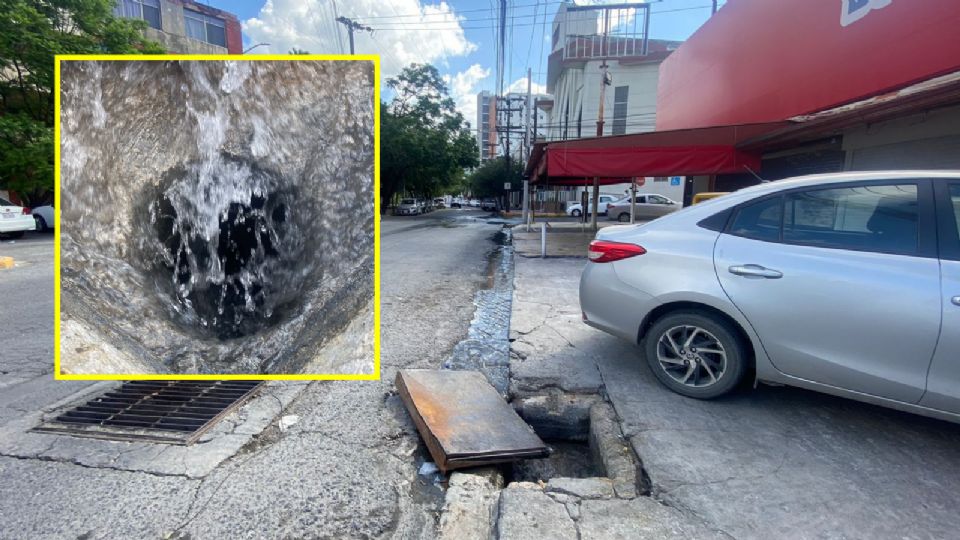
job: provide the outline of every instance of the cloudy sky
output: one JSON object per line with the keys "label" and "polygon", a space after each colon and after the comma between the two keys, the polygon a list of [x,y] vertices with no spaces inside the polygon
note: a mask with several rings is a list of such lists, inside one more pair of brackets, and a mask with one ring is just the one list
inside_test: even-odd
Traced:
{"label": "cloudy sky", "polygon": [[[335,22],[336,16],[345,16],[374,29],[372,33],[355,33],[355,52],[381,54],[383,78],[394,75],[411,62],[433,63],[443,75],[460,110],[472,124],[476,119],[476,92],[495,89],[497,10],[498,0],[453,0],[430,3],[420,0],[206,0],[210,5],[236,14],[242,22],[245,47],[267,42],[250,53],[284,54],[294,47],[316,54],[349,53],[348,36],[343,26]],[[525,92],[527,67],[533,70],[534,91],[544,88],[551,22],[561,2],[557,0],[508,0],[507,59],[504,74],[504,85]],[[658,0],[651,9],[651,38],[680,40],[688,38],[710,15],[710,0]],[[606,3],[602,0],[577,0],[581,3]]]}

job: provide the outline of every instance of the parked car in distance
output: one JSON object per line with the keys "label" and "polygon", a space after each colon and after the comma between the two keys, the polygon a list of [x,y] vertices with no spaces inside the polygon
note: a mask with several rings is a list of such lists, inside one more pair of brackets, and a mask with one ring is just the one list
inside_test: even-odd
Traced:
{"label": "parked car in distance", "polygon": [[36,229],[36,223],[31,213],[29,208],[19,206],[5,199],[0,198],[0,237],[7,238],[18,238],[22,237],[25,231]]}
{"label": "parked car in distance", "polygon": [[486,211],[496,211],[498,206],[497,202],[491,199],[485,199],[480,203],[481,210]]}
{"label": "parked car in distance", "polygon": [[580,303],[585,323],[639,344],[648,366],[663,385],[685,396],[707,399],[732,391],[749,372],[757,381],[796,386],[960,423],[960,249],[960,171],[894,171],[818,175],[761,184],[687,208],[644,225],[602,228],[588,250],[590,260],[580,277]]}
{"label": "parked car in distance", "polygon": [[[605,194],[600,194],[598,201],[598,215],[606,215],[608,211],[608,206],[620,200],[617,196]],[[584,211],[580,202],[575,202],[567,205],[566,212],[568,216],[579,217],[583,215]],[[591,214],[593,198],[591,197],[588,201],[588,207],[586,211],[587,215]]]}
{"label": "parked car in distance", "polygon": [[442,198],[435,198],[434,197],[433,204],[435,208],[445,208],[446,206],[445,199],[441,197]]}
{"label": "parked car in distance", "polygon": [[401,199],[401,200],[394,210],[394,215],[417,215],[422,213],[422,205],[415,199],[409,198]]}
{"label": "parked car in distance", "polygon": [[44,205],[33,208],[31,212],[35,221],[35,227],[37,231],[42,231],[52,230],[55,223],[54,210],[52,205]]}
{"label": "parked car in distance", "polygon": [[455,200],[450,203],[450,208],[462,208],[462,205],[460,201]]}
{"label": "parked car in distance", "polygon": [[693,197],[691,204],[697,204],[704,201],[719,197],[728,193],[729,192],[703,192],[695,194]]}
{"label": "parked car in distance", "polygon": [[[676,211],[682,207],[679,203],[661,195],[655,194],[636,194],[635,216],[636,220],[651,220]],[[608,219],[628,223],[630,220],[630,198],[628,197],[609,206],[607,210],[607,215]]]}
{"label": "parked car in distance", "polygon": [[468,204],[469,204],[470,207],[479,207],[480,205],[480,201],[476,199],[470,199]]}

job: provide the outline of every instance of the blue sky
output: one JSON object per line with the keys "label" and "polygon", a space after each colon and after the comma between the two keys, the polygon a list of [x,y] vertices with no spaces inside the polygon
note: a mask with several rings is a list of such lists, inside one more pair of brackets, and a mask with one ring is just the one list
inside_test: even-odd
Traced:
{"label": "blue sky", "polygon": [[[446,2],[423,2],[419,0],[273,0],[269,5],[263,0],[206,0],[209,5],[235,13],[244,24],[244,47],[265,41],[272,45],[256,48],[257,53],[285,53],[293,46],[315,53],[339,53],[341,46],[348,47],[346,32],[336,36],[335,14],[352,18],[375,29],[372,34],[357,34],[357,53],[376,53],[381,55],[385,76],[393,75],[402,66],[414,61],[433,63],[447,77],[451,92],[469,121],[474,108],[470,97],[480,90],[495,90],[495,32],[498,0],[450,0]],[[505,85],[516,84],[525,77],[527,66],[532,67],[534,83],[543,85],[546,77],[546,59],[551,44],[543,37],[550,34],[550,24],[561,2],[557,0],[509,0],[508,5],[508,57],[504,77]],[[662,0],[651,4],[651,38],[685,40],[710,17],[710,0]],[[580,4],[608,2],[578,0]]]}

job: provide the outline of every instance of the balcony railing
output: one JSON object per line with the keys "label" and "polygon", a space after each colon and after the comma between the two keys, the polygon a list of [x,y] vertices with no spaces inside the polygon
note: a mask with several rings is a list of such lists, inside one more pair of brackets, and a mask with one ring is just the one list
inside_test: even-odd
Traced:
{"label": "balcony railing", "polygon": [[639,34],[633,35],[570,35],[566,37],[563,55],[563,60],[579,60],[643,56],[648,53],[648,43],[645,35]]}

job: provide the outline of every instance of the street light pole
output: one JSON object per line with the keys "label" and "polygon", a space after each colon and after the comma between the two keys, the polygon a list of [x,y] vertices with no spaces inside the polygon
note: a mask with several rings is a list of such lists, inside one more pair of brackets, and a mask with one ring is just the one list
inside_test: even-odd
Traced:
{"label": "street light pole", "polygon": [[263,46],[269,46],[272,44],[266,43],[258,43],[254,45],[253,45],[242,52],[242,54],[245,54],[258,47]]}

